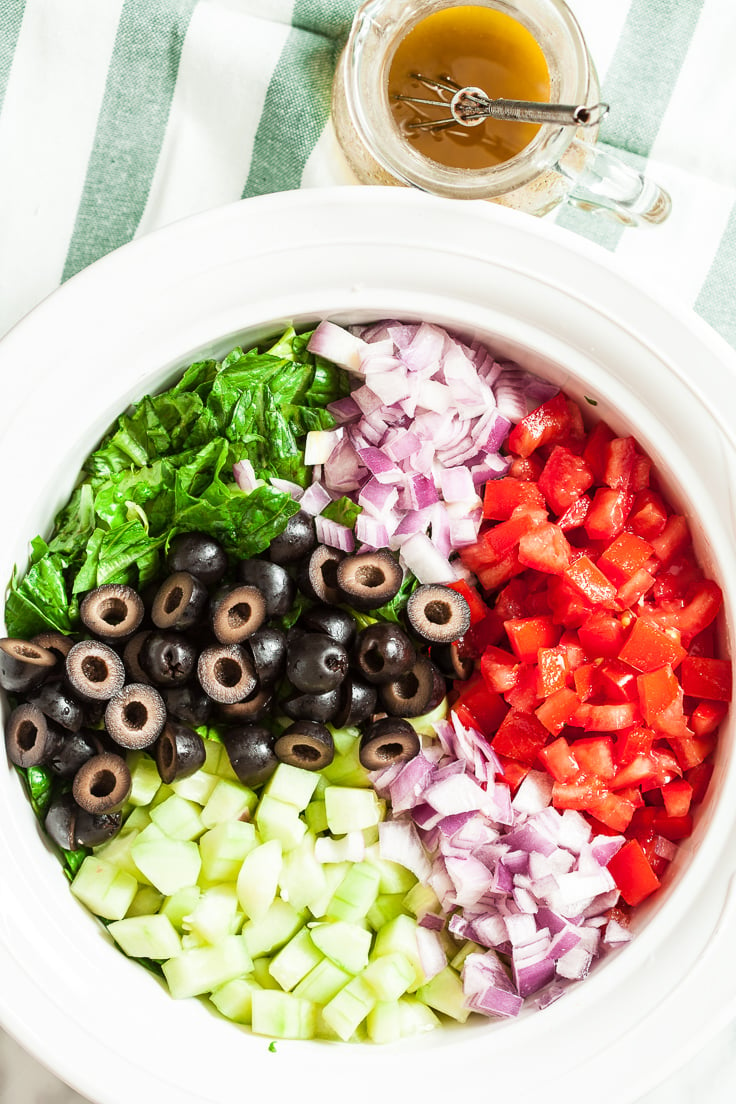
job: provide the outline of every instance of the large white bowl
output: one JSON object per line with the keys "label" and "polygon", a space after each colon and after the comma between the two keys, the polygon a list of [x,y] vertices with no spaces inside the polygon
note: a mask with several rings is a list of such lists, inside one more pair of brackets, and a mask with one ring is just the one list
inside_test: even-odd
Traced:
{"label": "large white bowl", "polygon": [[[42,304],[0,343],[0,465],[4,519],[0,539],[0,579],[25,562],[29,537],[44,531],[70,492],[83,458],[129,400],[166,384],[190,359],[273,334],[288,322],[302,327],[322,318],[356,321],[389,316],[432,319],[486,340],[496,350],[548,376],[576,397],[597,399],[596,412],[621,431],[633,432],[667,474],[672,497],[689,516],[700,557],[724,589],[727,613],[724,642],[732,654],[736,606],[732,485],[736,485],[736,357],[697,319],[629,282],[601,252],[555,228],[491,205],[438,200],[404,189],[343,188],[254,199],[206,214],[129,245],[83,272]],[[287,1042],[270,1043],[218,1018],[197,1001],[173,1002],[155,978],[120,955],[100,925],[73,899],[57,862],[44,844],[16,774],[0,769],[0,1023],[62,1079],[99,1104],[129,1104],[131,1099],[189,1104],[267,1098],[367,1104],[379,1097],[445,1100],[458,1091],[488,1099],[506,1091],[515,1099],[633,1101],[678,1066],[736,1011],[736,925],[732,887],[736,812],[736,764],[733,721],[723,727],[713,786],[660,894],[640,914],[636,939],[543,1013],[439,1031],[389,1047]]]}

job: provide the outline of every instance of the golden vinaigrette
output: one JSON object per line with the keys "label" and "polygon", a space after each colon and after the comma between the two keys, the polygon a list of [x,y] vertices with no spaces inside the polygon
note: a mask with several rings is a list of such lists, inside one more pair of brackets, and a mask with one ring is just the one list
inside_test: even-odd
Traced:
{"label": "golden vinaigrette", "polygon": [[450,76],[459,86],[478,86],[491,98],[548,102],[550,97],[549,72],[543,52],[533,35],[519,22],[505,13],[475,5],[448,8],[434,13],[419,22],[399,44],[389,67],[388,90],[391,109],[402,134],[420,154],[447,167],[466,169],[488,168],[514,157],[532,141],[539,128],[536,124],[488,119],[473,128],[458,125],[437,131],[410,128],[409,124],[449,116],[449,107],[418,105],[395,100],[398,94],[430,99],[440,98],[412,77],[415,72],[432,79]]}

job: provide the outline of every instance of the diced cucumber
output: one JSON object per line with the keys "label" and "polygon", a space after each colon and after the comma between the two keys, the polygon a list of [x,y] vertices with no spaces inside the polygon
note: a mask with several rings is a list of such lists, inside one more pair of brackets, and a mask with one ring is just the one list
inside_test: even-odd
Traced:
{"label": "diced cucumber", "polygon": [[154,799],[162,783],[155,760],[142,752],[131,752],[127,758],[127,763],[131,773],[131,789],[127,800],[131,805],[139,807],[148,806]]}
{"label": "diced cucumber", "polygon": [[283,857],[280,879],[281,895],[291,903],[298,910],[309,907],[315,899],[324,895],[327,883],[323,865],[315,858],[315,838],[312,833],[308,832],[299,846],[286,853]]}
{"label": "diced cucumber", "polygon": [[402,1017],[399,1003],[394,1000],[389,1001],[378,1001],[368,1014],[366,1021],[368,1036],[371,1041],[378,1044],[386,1044],[397,1042],[402,1036]]}
{"label": "diced cucumber", "polygon": [[266,784],[263,792],[273,798],[294,806],[301,812],[305,809],[313,795],[317,782],[318,773],[314,771],[310,771],[281,762],[277,767]]}
{"label": "diced cucumber", "polygon": [[322,832],[326,831],[328,827],[324,800],[315,799],[309,802],[304,812],[305,820],[310,831],[317,835]]}
{"label": "diced cucumber", "polygon": [[[356,740],[345,754],[336,754],[332,762],[322,770],[321,774],[328,784],[345,787],[351,787],[372,790],[372,784],[367,771],[359,761],[359,741]],[[315,792],[321,794],[323,789],[319,786]]]}
{"label": "diced cucumber", "polygon": [[416,881],[405,895],[403,903],[406,910],[419,919],[428,913],[440,915],[442,910],[438,897],[432,887]]}
{"label": "diced cucumber", "polygon": [[201,769],[192,774],[176,780],[171,783],[171,788],[174,793],[181,797],[195,802],[202,807],[206,805],[219,781],[216,775]]}
{"label": "diced cucumber", "polygon": [[228,758],[223,744],[218,740],[211,739],[208,737],[204,739],[205,760],[201,769],[206,772],[219,775],[223,757]]}
{"label": "diced cucumber", "polygon": [[193,909],[184,919],[184,928],[206,943],[216,945],[223,937],[237,933],[242,924],[243,918],[234,884],[223,883],[209,888],[202,893]]}
{"label": "diced cucumber", "polygon": [[108,930],[125,954],[134,958],[147,958],[155,960],[163,960],[170,959],[178,955],[181,949],[181,941],[178,933],[166,915],[155,914],[129,917],[108,924]]}
{"label": "diced cucumber", "polygon": [[362,976],[379,1001],[394,1001],[406,993],[410,985],[414,982],[416,974],[414,966],[405,956],[398,952],[388,954],[373,958],[363,971]]}
{"label": "diced cucumber", "polygon": [[326,1005],[351,979],[351,975],[327,958],[323,958],[297,985],[294,990],[295,995],[302,996],[320,1005]]}
{"label": "diced cucumber", "polygon": [[367,828],[380,822],[382,810],[374,789],[363,789],[355,787],[329,785],[324,793],[328,826],[330,831],[336,835]]}
{"label": "diced cucumber", "polygon": [[164,801],[169,797],[173,795],[173,791],[170,785],[162,783],[159,787],[148,808],[149,814],[151,810]]}
{"label": "diced cucumber", "polygon": [[364,918],[377,898],[380,877],[375,868],[364,862],[351,865],[336,890],[326,910],[326,917],[335,920],[357,921]]}
{"label": "diced cucumber", "polygon": [[132,875],[97,856],[89,855],[83,860],[71,884],[71,891],[91,912],[102,918],[115,921],[124,918],[132,903],[138,890],[138,883]]}
{"label": "diced cucumber", "polygon": [[466,940],[460,947],[456,954],[449,960],[449,965],[459,973],[460,973],[464,962],[468,955],[477,952],[483,952],[485,948],[471,940]]}
{"label": "diced cucumber", "polygon": [[366,849],[365,860],[377,870],[380,876],[379,892],[383,894],[406,893],[417,883],[416,876],[407,868],[396,862],[381,858],[376,844]]}
{"label": "diced cucumber", "polygon": [[430,1007],[462,1023],[466,1021],[471,1012],[467,1005],[462,983],[458,973],[448,965],[424,984],[417,991],[417,998]]}
{"label": "diced cucumber", "polygon": [[435,724],[447,719],[449,712],[449,704],[446,696],[434,709],[427,713],[415,718],[406,718],[418,734],[436,738],[436,733],[434,727]]}
{"label": "diced cucumber", "polygon": [[272,839],[258,845],[246,854],[237,877],[237,896],[246,915],[253,920],[257,920],[264,916],[273,902],[276,895],[282,864],[282,847],[279,840]]}
{"label": "diced cucumber", "polygon": [[269,970],[271,960],[269,956],[264,955],[254,959],[252,977],[261,988],[281,990],[280,984],[272,977]]}
{"label": "diced cucumber", "polygon": [[252,962],[245,943],[240,935],[226,936],[217,946],[200,947],[182,951],[178,956],[163,963],[162,969],[172,995],[176,1000],[209,993],[232,979],[246,975],[252,970]]}
{"label": "diced cucumber", "polygon": [[425,1032],[439,1026],[441,1022],[432,1009],[416,998],[407,996],[401,998],[398,1003],[401,1026],[401,1036],[406,1037]]}
{"label": "diced cucumber", "polygon": [[346,862],[332,864],[326,864],[322,866],[324,881],[324,890],[308,904],[309,909],[315,919],[319,919],[324,917],[335,892],[350,868],[350,863]]}
{"label": "diced cucumber", "polygon": [[323,956],[313,942],[308,928],[302,927],[296,934],[273,958],[270,963],[269,970],[272,976],[279,984],[283,990],[290,991],[322,960]]}
{"label": "diced cucumber", "polygon": [[129,813],[125,813],[123,820],[123,830],[141,830],[148,826],[151,821],[150,814],[147,807],[133,807]]}
{"label": "diced cucumber", "polygon": [[339,967],[351,974],[357,974],[367,965],[372,939],[372,933],[360,925],[343,921],[315,925],[310,929],[312,942],[319,951]]}
{"label": "diced cucumber", "polygon": [[314,1037],[316,1026],[316,1007],[312,1002],[291,994],[275,990],[259,989],[252,992],[252,1029],[255,1033],[276,1038],[295,1039],[309,1039]]}
{"label": "diced cucumber", "polygon": [[212,993],[210,999],[220,1013],[230,1020],[237,1023],[247,1025],[251,1023],[252,1015],[252,993],[261,986],[251,977],[246,978],[236,978],[215,989]]}
{"label": "diced cucumber", "polygon": [[388,922],[404,912],[403,900],[405,896],[401,893],[395,894],[379,894],[366,915],[366,920],[371,928],[376,932]]}
{"label": "diced cucumber", "polygon": [[165,836],[160,839],[143,840],[143,836],[150,830],[146,829],[133,844],[131,851],[134,862],[144,876],[164,895],[169,896],[183,888],[195,884],[199,875],[201,864],[199,850],[196,843],[192,841],[171,839]]}
{"label": "diced cucumber", "polygon": [[284,852],[288,851],[299,845],[307,830],[306,822],[300,817],[299,811],[295,806],[265,794],[261,798],[255,814],[255,821],[257,829],[263,840],[278,840],[281,844]]}
{"label": "diced cucumber", "polygon": [[352,831],[341,836],[323,835],[318,837],[315,847],[315,855],[320,863],[331,863],[347,861],[352,862],[361,861],[364,857],[366,849],[362,831]]}
{"label": "diced cucumber", "polygon": [[305,914],[296,910],[291,904],[277,897],[267,911],[257,920],[252,919],[243,924],[242,935],[252,959],[272,954],[292,938],[303,924],[305,919]]}
{"label": "diced cucumber", "polygon": [[376,1002],[375,994],[359,975],[354,978],[335,995],[322,1009],[322,1017],[343,1041],[347,1041],[366,1018]]}
{"label": "diced cucumber", "polygon": [[141,885],[138,890],[134,899],[126,914],[126,918],[137,916],[141,916],[158,913],[163,902],[164,898],[162,894],[152,886],[146,885]]}
{"label": "diced cucumber", "polygon": [[335,728],[328,725],[333,737],[333,741],[336,754],[341,755],[346,755],[355,750],[357,751],[355,743],[359,742],[360,730],[355,726],[348,726],[340,728]]}
{"label": "diced cucumber", "polygon": [[216,783],[202,810],[201,816],[203,825],[207,828],[211,828],[225,821],[237,820],[245,814],[251,817],[258,803],[257,795],[249,788],[242,785],[239,781],[219,778]]}
{"label": "diced cucumber", "polygon": [[173,925],[180,933],[184,931],[184,922],[186,917],[192,913],[196,906],[201,894],[200,888],[195,884],[181,889],[165,899],[160,909],[161,913],[169,918]]}
{"label": "diced cucumber", "polygon": [[413,966],[415,970],[415,980],[409,987],[409,992],[425,982],[425,976],[420,957],[416,933],[417,928],[416,921],[406,913],[402,913],[386,924],[377,932],[373,952],[373,958],[397,952],[404,956]]}
{"label": "diced cucumber", "polygon": [[198,805],[173,793],[168,799],[151,809],[151,818],[154,824],[169,838],[180,840],[195,840],[204,833],[205,828],[200,815],[201,810]]}
{"label": "diced cucumber", "polygon": [[137,835],[136,844],[148,843],[154,841],[158,841],[167,838],[165,834],[153,821],[149,816],[149,822],[145,827],[139,830]]}
{"label": "diced cucumber", "polygon": [[200,882],[205,885],[236,881],[246,855],[257,846],[257,838],[254,824],[238,820],[222,822],[205,832],[199,841],[200,854],[202,862]]}
{"label": "diced cucumber", "polygon": [[138,881],[145,881],[133,860],[131,850],[134,843],[140,834],[140,829],[128,830],[127,823],[118,835],[114,836],[108,841],[94,849],[95,856],[128,873]]}

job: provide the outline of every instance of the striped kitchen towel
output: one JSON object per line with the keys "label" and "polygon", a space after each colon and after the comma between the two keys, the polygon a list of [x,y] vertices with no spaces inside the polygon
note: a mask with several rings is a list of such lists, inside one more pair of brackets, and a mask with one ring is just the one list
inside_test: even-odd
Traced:
{"label": "striped kitchen towel", "polygon": [[[300,187],[352,182],[328,122],[332,71],[359,0],[0,0],[0,334],[65,279],[127,240],[187,215],[246,196]],[[589,42],[610,108],[601,137],[630,162],[643,167],[671,192],[674,204],[671,220],[657,228],[625,229],[601,217],[564,206],[552,216],[556,222],[613,250],[632,271],[699,313],[736,347],[736,147],[732,112],[736,97],[736,4],[726,0],[570,0]]]}

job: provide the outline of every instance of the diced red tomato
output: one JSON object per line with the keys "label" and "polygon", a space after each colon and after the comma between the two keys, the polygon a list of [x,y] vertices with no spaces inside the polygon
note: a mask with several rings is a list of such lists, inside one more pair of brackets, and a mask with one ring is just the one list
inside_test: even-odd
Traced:
{"label": "diced red tomato", "polygon": [[532,663],[536,660],[539,649],[552,647],[558,643],[560,635],[560,630],[551,616],[541,616],[506,620],[505,629],[513,651],[520,661]]}
{"label": "diced red tomato", "polygon": [[686,519],[680,515],[673,514],[668,517],[662,532],[650,540],[655,554],[662,563],[666,563],[690,544],[690,534]]}
{"label": "diced red tomato", "polygon": [[513,796],[523,780],[531,769],[530,765],[522,763],[518,761],[499,754],[498,758],[502,768],[503,774],[499,780],[506,783],[511,791]]}
{"label": "diced red tomato", "polygon": [[554,446],[538,479],[538,486],[552,511],[556,514],[563,514],[594,482],[593,474],[583,458],[574,454],[571,450],[563,446]]}
{"label": "diced red tomato", "polygon": [[667,522],[668,510],[660,495],[650,489],[646,489],[639,492],[634,499],[627,523],[632,532],[645,540],[650,541],[660,535],[663,531]]}
{"label": "diced red tomato", "polygon": [[450,588],[455,590],[465,599],[468,604],[470,615],[470,620],[471,626],[477,624],[484,619],[488,611],[487,607],[476,588],[468,584],[467,580],[457,580],[447,584]]}
{"label": "diced red tomato", "polygon": [[583,701],[570,722],[588,731],[615,732],[637,724],[642,720],[639,703],[631,701],[612,703],[598,704]]}
{"label": "diced red tomato", "polygon": [[510,452],[518,456],[527,457],[542,445],[556,442],[564,438],[571,427],[571,419],[566,400],[562,392],[559,393],[530,413],[515,426],[509,435],[507,443]]}
{"label": "diced red tomato", "polygon": [[601,735],[593,737],[585,737],[575,740],[572,746],[572,752],[581,769],[584,774],[593,776],[609,783],[613,780],[616,771],[613,759],[613,740],[608,736]]}
{"label": "diced red tomato", "polygon": [[569,506],[557,519],[557,525],[564,532],[582,526],[589,511],[591,502],[589,497],[583,495]]}
{"label": "diced red tomato", "polygon": [[570,669],[567,649],[558,645],[553,647],[543,647],[538,650],[537,657],[537,688],[539,697],[546,698],[556,691],[566,687]]}
{"label": "diced red tomato", "polygon": [[534,765],[539,751],[549,739],[549,732],[533,713],[528,713],[512,708],[505,716],[492,742],[493,749],[498,754],[517,760],[530,766]]}
{"label": "diced red tomato", "polygon": [[508,710],[508,706],[500,695],[488,689],[481,675],[476,675],[465,683],[460,684],[462,688],[460,694],[453,704],[453,708],[459,715],[461,710],[471,718],[470,725],[477,728],[483,735],[490,736],[502,722]]}
{"label": "diced red tomato", "polygon": [[692,785],[686,780],[681,778],[672,780],[661,787],[666,812],[669,817],[682,817],[688,815],[693,793]]}
{"label": "diced red tomato", "polygon": [[693,710],[690,716],[689,726],[696,737],[710,736],[716,732],[727,711],[727,705],[722,702],[701,701]]}
{"label": "diced red tomato", "polygon": [[598,609],[591,614],[581,625],[578,631],[580,642],[589,658],[598,658],[602,657],[611,658],[618,656],[623,644],[627,631],[619,618],[607,610]]}
{"label": "diced red tomato", "polygon": [[565,783],[574,781],[580,775],[580,768],[569,744],[563,735],[541,748],[538,754],[539,759],[543,764],[548,772],[556,782]]}
{"label": "diced red tomato", "polygon": [[608,868],[625,901],[632,906],[640,903],[660,886],[660,882],[653,870],[638,840],[631,839],[626,842],[608,863]]}
{"label": "diced red tomato", "polygon": [[564,572],[570,561],[570,546],[562,530],[556,524],[546,522],[523,534],[519,541],[518,556],[520,561],[525,567],[548,573],[560,575]]}
{"label": "diced red tomato", "polygon": [[616,490],[628,490],[631,480],[638,449],[634,437],[613,438],[609,443],[607,448],[603,481],[607,486]]}
{"label": "diced red tomato", "polygon": [[601,421],[594,426],[589,435],[582,454],[585,461],[592,472],[596,483],[602,483],[604,479],[608,453],[608,445],[615,435],[605,422]]}
{"label": "diced red tomato", "polygon": [[732,670],[730,661],[721,659],[687,656],[682,661],[680,675],[683,692],[689,696],[724,702],[730,702],[732,694]]}
{"label": "diced red tomato", "polygon": [[656,625],[645,620],[638,619],[634,623],[625,642],[617,655],[620,660],[641,672],[650,672],[668,665],[672,668],[676,668],[687,654],[686,649],[680,644],[678,632],[665,632]]}
{"label": "diced red tomato", "polygon": [[620,586],[631,579],[651,558],[653,554],[653,549],[651,544],[632,533],[622,532],[611,542],[598,559],[597,564],[616,586]]}
{"label": "diced red tomato", "polygon": [[712,762],[708,761],[704,761],[699,764],[687,770],[685,777],[692,788],[692,793],[691,804],[699,804],[704,798],[711,780],[714,768]]}
{"label": "diced red tomato", "polygon": [[518,684],[520,664],[516,656],[499,647],[488,646],[481,657],[480,664],[481,675],[488,689],[495,693],[505,694]]}
{"label": "diced red tomato", "polygon": [[616,597],[616,591],[613,585],[597,567],[587,555],[582,555],[566,569],[563,576],[565,581],[582,595],[591,604],[610,608],[614,605]]}
{"label": "diced red tomato", "polygon": [[581,699],[575,691],[564,686],[547,697],[535,711],[537,717],[549,732],[555,735],[559,734],[576,712],[581,703]]}
{"label": "diced red tomato", "polygon": [[490,480],[485,484],[483,508],[483,514],[485,518],[502,521],[510,518],[512,513],[520,506],[530,506],[542,509],[546,508],[543,495],[534,481],[515,478],[507,476],[498,479]]}
{"label": "diced red tomato", "polygon": [[584,523],[585,531],[592,540],[611,540],[620,534],[627,520],[633,500],[631,493],[626,490],[612,488],[604,486],[599,488],[594,495]]}

